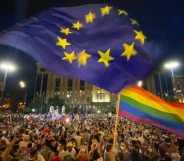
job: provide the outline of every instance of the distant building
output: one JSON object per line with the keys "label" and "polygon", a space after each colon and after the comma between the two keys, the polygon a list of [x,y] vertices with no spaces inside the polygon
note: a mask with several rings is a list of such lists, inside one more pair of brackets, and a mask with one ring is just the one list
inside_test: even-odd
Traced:
{"label": "distant building", "polygon": [[92,85],[88,83],[78,79],[74,78],[68,78],[60,77],[48,71],[44,68],[39,65],[38,64],[37,73],[36,83],[35,90],[35,96],[40,95],[38,96],[44,97],[44,101],[47,102],[48,102],[49,98],[56,96],[65,100],[72,104],[86,103],[91,102],[91,95]]}
{"label": "distant building", "polygon": [[[41,96],[46,104],[49,100],[49,98],[52,98],[56,96],[66,101],[65,102],[65,103],[71,106],[85,107],[87,109],[91,108],[92,109],[100,109],[102,113],[103,112],[106,112],[111,109],[116,100],[116,96],[113,94],[101,88],[91,85],[91,84],[81,80],[74,78],[68,78],[60,77],[47,70],[39,65],[37,65],[37,75],[35,87],[34,97]],[[105,109],[106,111],[103,110]]]}
{"label": "distant building", "polygon": [[[65,103],[71,106],[85,107],[87,109],[97,109],[101,112],[105,112],[112,111],[112,109],[116,104],[117,96],[103,89],[90,84],[81,80],[74,78],[67,78],[58,76],[47,70],[41,66],[37,64],[37,75],[35,87],[34,97],[38,96],[42,97],[44,102],[46,103],[50,100],[48,99],[56,96],[66,101],[65,102]],[[150,76],[144,83],[145,88],[149,90],[154,93],[156,93],[155,88],[155,81],[153,76]]]}
{"label": "distant building", "polygon": [[[149,81],[146,83],[150,83],[150,85],[155,85],[151,88],[148,88],[149,92],[150,91],[159,97],[169,102],[177,102],[184,103],[184,75],[179,75],[175,74],[173,79],[172,74],[163,71],[159,72],[158,71],[153,74],[155,75],[151,75],[152,79],[151,80],[147,79]],[[145,88],[147,89],[146,86]]]}
{"label": "distant building", "polygon": [[178,99],[179,102],[184,103],[184,75],[176,75],[174,78],[174,88],[175,86],[174,95],[177,100]]}

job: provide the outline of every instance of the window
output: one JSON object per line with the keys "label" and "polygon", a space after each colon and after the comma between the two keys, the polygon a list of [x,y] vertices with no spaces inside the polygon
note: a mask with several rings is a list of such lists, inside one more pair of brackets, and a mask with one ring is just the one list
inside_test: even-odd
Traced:
{"label": "window", "polygon": [[40,72],[46,72],[46,69],[44,68],[40,68]]}
{"label": "window", "polygon": [[85,82],[81,80],[80,81],[80,90],[84,90],[85,88]]}
{"label": "window", "polygon": [[55,94],[53,95],[58,96],[59,96],[60,86],[60,78],[56,78],[55,81],[55,89],[54,90]]}
{"label": "window", "polygon": [[60,87],[60,78],[56,78],[55,81],[55,87]]}
{"label": "window", "polygon": [[71,78],[69,78],[68,81],[68,91],[72,91],[72,88],[73,82]]}
{"label": "window", "polygon": [[46,96],[47,88],[48,74],[44,74],[43,76],[42,89],[42,95]]}
{"label": "window", "polygon": [[100,96],[100,100],[102,100],[103,95],[101,93]]}

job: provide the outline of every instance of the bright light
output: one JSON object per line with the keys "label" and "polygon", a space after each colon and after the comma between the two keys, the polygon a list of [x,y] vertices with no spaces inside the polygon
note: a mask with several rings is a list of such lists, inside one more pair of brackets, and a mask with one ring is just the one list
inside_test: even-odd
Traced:
{"label": "bright light", "polygon": [[142,87],[143,85],[143,81],[138,81],[137,84],[137,86]]}
{"label": "bright light", "polygon": [[37,111],[33,108],[32,111],[33,112]]}
{"label": "bright light", "polygon": [[19,84],[21,88],[25,88],[26,87],[26,83],[24,81],[20,81]]}
{"label": "bright light", "polygon": [[71,97],[69,96],[71,95],[67,94],[67,98]]}
{"label": "bright light", "polygon": [[71,120],[69,118],[66,118],[66,123],[67,123]]}
{"label": "bright light", "polygon": [[164,66],[166,69],[176,68],[180,66],[180,63],[176,61],[172,61],[165,63]]}
{"label": "bright light", "polygon": [[15,71],[16,70],[16,66],[13,64],[8,62],[4,62],[0,64],[0,68],[4,70],[11,71]]}

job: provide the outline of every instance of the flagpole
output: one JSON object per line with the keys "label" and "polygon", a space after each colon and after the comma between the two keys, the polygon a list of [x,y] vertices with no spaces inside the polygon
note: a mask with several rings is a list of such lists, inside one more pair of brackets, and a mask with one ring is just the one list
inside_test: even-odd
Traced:
{"label": "flagpole", "polygon": [[118,120],[119,112],[119,108],[120,98],[120,94],[119,92],[117,96],[118,96],[116,107],[116,111],[115,124],[114,136],[113,143],[113,148],[115,148],[115,146],[117,135],[116,136],[117,132]]}

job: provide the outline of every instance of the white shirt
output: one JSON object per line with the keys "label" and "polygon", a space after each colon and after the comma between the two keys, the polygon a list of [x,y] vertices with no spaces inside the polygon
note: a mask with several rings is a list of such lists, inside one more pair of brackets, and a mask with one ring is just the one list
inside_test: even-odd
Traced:
{"label": "white shirt", "polygon": [[67,149],[67,153],[69,153],[73,159],[74,157],[75,159],[76,152],[74,148],[73,147],[70,153]]}

